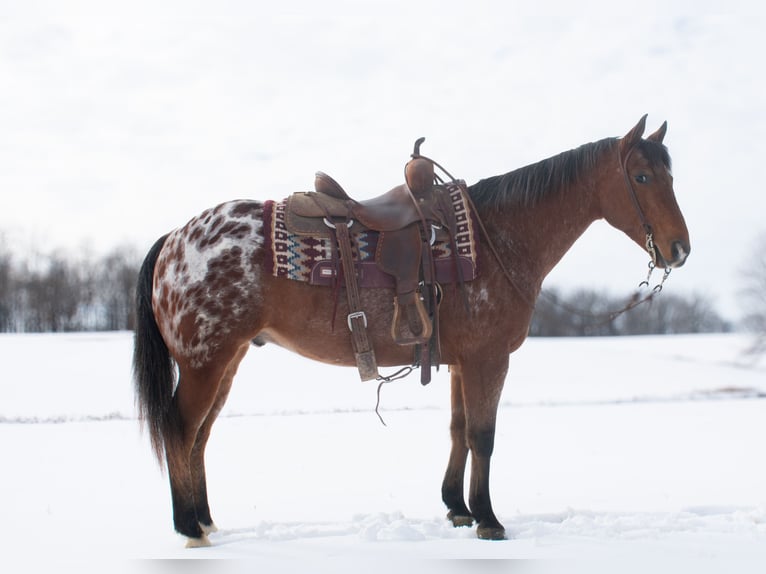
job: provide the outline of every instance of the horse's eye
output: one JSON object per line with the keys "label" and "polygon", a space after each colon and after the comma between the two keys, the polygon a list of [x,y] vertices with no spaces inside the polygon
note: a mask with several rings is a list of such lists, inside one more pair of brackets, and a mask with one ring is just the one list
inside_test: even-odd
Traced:
{"label": "horse's eye", "polygon": [[635,177],[635,181],[641,184],[647,183],[649,179],[647,175],[641,174],[636,176]]}

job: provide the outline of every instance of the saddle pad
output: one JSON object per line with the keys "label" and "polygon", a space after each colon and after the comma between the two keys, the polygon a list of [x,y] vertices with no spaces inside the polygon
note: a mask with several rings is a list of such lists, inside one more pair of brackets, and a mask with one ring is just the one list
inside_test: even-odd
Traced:
{"label": "saddle pad", "polygon": [[[268,200],[264,204],[264,233],[268,253],[266,264],[270,273],[277,277],[307,282],[316,285],[334,285],[339,265],[337,250],[328,227],[327,232],[310,236],[290,232],[286,226],[287,199],[277,202]],[[477,246],[476,225],[462,189],[456,185],[449,189],[457,223],[457,233],[455,239],[459,261],[464,281],[470,281],[476,277]],[[378,269],[375,258],[379,232],[365,229],[355,234],[352,226],[351,230],[353,254],[361,287],[394,287],[393,278]],[[436,234],[432,248],[438,282],[443,283],[454,281],[454,264],[448,234],[443,229]]]}

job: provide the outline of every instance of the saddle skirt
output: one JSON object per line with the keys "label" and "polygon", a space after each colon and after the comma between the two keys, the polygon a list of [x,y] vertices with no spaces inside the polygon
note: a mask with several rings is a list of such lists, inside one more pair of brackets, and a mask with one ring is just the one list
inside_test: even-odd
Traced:
{"label": "saddle skirt", "polygon": [[[303,194],[296,194],[279,202],[267,201],[264,206],[264,233],[269,254],[267,261],[268,270],[276,277],[306,282],[313,285],[334,286],[339,275],[340,263],[331,228],[318,217],[302,217],[300,206],[312,201]],[[453,206],[457,225],[454,244],[457,250],[457,256],[453,257],[452,246],[447,229],[432,227],[432,251],[437,282],[443,284],[455,282],[462,276],[462,281],[470,281],[477,276],[477,226],[468,201],[464,184],[448,185],[449,198]],[[349,229],[352,239],[352,248],[359,288],[395,288],[395,278],[380,267],[378,257],[385,233],[367,227],[356,219]],[[291,203],[297,203],[298,209],[291,208]],[[460,266],[461,274],[456,273],[456,265]]]}

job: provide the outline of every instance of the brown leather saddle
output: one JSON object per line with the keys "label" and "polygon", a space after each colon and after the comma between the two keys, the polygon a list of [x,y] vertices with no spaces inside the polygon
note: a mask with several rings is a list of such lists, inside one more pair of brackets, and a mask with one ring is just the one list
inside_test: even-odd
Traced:
{"label": "brown leather saddle", "polygon": [[[449,188],[463,183],[453,179],[448,186],[434,172],[434,162],[418,153],[422,138],[416,142],[412,159],[405,165],[405,182],[378,197],[362,201],[355,200],[331,177],[321,172],[316,173],[315,191],[295,193],[288,198],[285,225],[291,233],[310,235],[330,234],[334,237],[339,253],[339,273],[344,279],[350,311],[347,321],[350,330],[357,363],[362,381],[379,378],[374,352],[366,334],[368,317],[360,305],[358,273],[353,256],[353,237],[361,231],[379,232],[375,260],[377,268],[394,279],[395,291],[391,336],[397,344],[416,346],[414,363],[422,367],[421,380],[424,384],[430,381],[430,366],[435,358],[438,366],[438,287],[431,247],[437,234],[454,239],[457,225]],[[460,264],[454,266],[456,283],[464,281]],[[457,260],[457,249],[452,252]]]}

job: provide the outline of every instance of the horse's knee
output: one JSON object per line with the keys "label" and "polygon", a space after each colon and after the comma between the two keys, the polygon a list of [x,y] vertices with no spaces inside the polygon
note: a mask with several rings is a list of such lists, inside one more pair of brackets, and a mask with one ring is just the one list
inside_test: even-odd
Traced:
{"label": "horse's knee", "polygon": [[490,428],[470,430],[467,435],[467,442],[474,456],[483,457],[491,457],[494,449],[495,431],[495,427]]}

